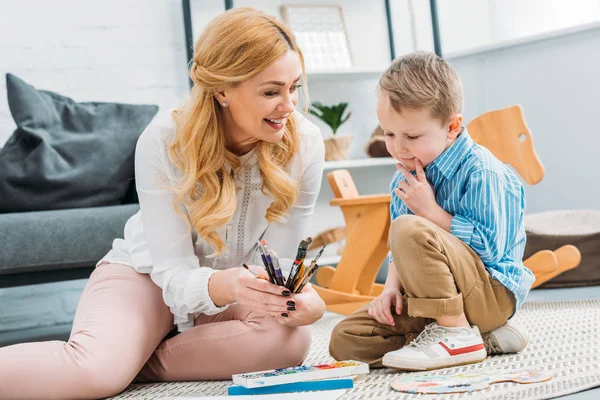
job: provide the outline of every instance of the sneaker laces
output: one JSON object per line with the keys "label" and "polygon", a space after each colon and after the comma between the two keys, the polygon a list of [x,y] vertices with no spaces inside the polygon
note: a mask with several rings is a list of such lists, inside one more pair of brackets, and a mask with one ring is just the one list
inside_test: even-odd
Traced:
{"label": "sneaker laces", "polygon": [[484,343],[485,349],[488,354],[498,354],[502,353],[502,350],[497,340],[496,340],[495,336],[488,332],[489,333],[483,334],[481,335]]}
{"label": "sneaker laces", "polygon": [[427,347],[432,343],[438,340],[443,338],[443,334],[444,334],[448,331],[435,323],[433,323],[426,326],[422,332],[412,341],[407,345],[414,348],[419,349]]}

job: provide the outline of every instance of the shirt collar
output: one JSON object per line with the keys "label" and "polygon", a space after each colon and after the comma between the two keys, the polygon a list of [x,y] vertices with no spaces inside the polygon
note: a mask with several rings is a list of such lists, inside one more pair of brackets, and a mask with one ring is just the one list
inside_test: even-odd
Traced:
{"label": "shirt collar", "polygon": [[427,169],[432,168],[438,169],[446,179],[451,179],[456,172],[462,160],[472,148],[474,143],[465,126],[462,131],[453,144],[448,148],[431,163],[427,167]]}

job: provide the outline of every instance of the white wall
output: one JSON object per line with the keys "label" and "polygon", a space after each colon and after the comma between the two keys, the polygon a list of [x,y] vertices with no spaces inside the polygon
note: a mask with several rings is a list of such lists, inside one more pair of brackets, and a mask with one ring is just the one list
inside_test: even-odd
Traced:
{"label": "white wall", "polygon": [[[600,21],[600,0],[579,0],[575,1],[559,0],[437,0],[438,18],[442,50],[445,57],[458,52],[471,51],[478,48],[526,38],[537,35],[550,33]],[[417,49],[433,50],[429,1],[413,0],[392,0],[393,8],[399,8],[408,1],[413,10]]]}
{"label": "white wall", "polygon": [[158,104],[163,110],[177,105],[187,92],[186,63],[181,5],[181,0],[114,0],[92,1],[62,0],[0,0],[0,147],[15,129],[8,107],[4,74],[10,72],[39,88],[55,91],[79,101],[102,101]]}
{"label": "white wall", "polygon": [[579,0],[575,2],[560,0],[488,0],[489,8],[490,43],[516,39],[528,36],[542,34],[574,27],[600,21],[600,0]]}
{"label": "white wall", "polygon": [[600,130],[598,126],[598,111],[600,107],[600,54],[597,50],[600,46],[600,27],[594,29],[526,44],[513,46],[449,59],[461,75],[465,89],[466,102],[465,117],[467,121],[484,112],[516,104],[521,104],[530,129],[533,134],[536,149],[545,167],[545,177],[538,185],[526,187],[529,212],[557,209],[570,209],[581,208],[600,209],[600,156]]}

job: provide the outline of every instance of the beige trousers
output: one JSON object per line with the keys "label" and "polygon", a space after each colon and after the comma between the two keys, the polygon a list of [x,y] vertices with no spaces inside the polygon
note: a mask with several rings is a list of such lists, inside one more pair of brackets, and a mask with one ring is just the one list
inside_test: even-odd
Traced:
{"label": "beige trousers", "polygon": [[404,289],[404,312],[400,315],[394,315],[395,326],[381,324],[367,314],[368,305],[363,307],[342,321],[334,328],[330,343],[330,354],[337,360],[354,359],[370,363],[374,367],[381,367],[381,359],[385,353],[401,348],[413,339],[430,323],[440,316],[456,316],[465,313],[468,320],[472,325],[477,325],[482,333],[490,331],[504,324],[514,311],[516,302],[513,294],[499,282],[493,279],[476,253],[461,240],[428,220],[414,215],[405,215],[397,218],[391,224],[388,241],[401,283]]}

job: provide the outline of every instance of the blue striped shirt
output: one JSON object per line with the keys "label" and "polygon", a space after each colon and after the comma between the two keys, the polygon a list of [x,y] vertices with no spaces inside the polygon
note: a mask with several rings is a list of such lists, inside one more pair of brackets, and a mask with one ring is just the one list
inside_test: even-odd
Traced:
{"label": "blue striped shirt", "polygon": [[[471,247],[479,256],[492,277],[509,289],[515,296],[518,309],[523,303],[535,279],[531,271],[523,265],[522,260],[526,239],[524,224],[525,198],[523,185],[512,170],[500,161],[487,149],[474,143],[465,127],[462,133],[450,147],[425,168],[426,178],[433,187],[437,203],[447,212],[453,216],[450,232]],[[390,206],[391,220],[399,216],[412,213],[394,191],[400,180],[405,178],[401,172],[397,171],[394,176],[390,187],[392,195]]]}

